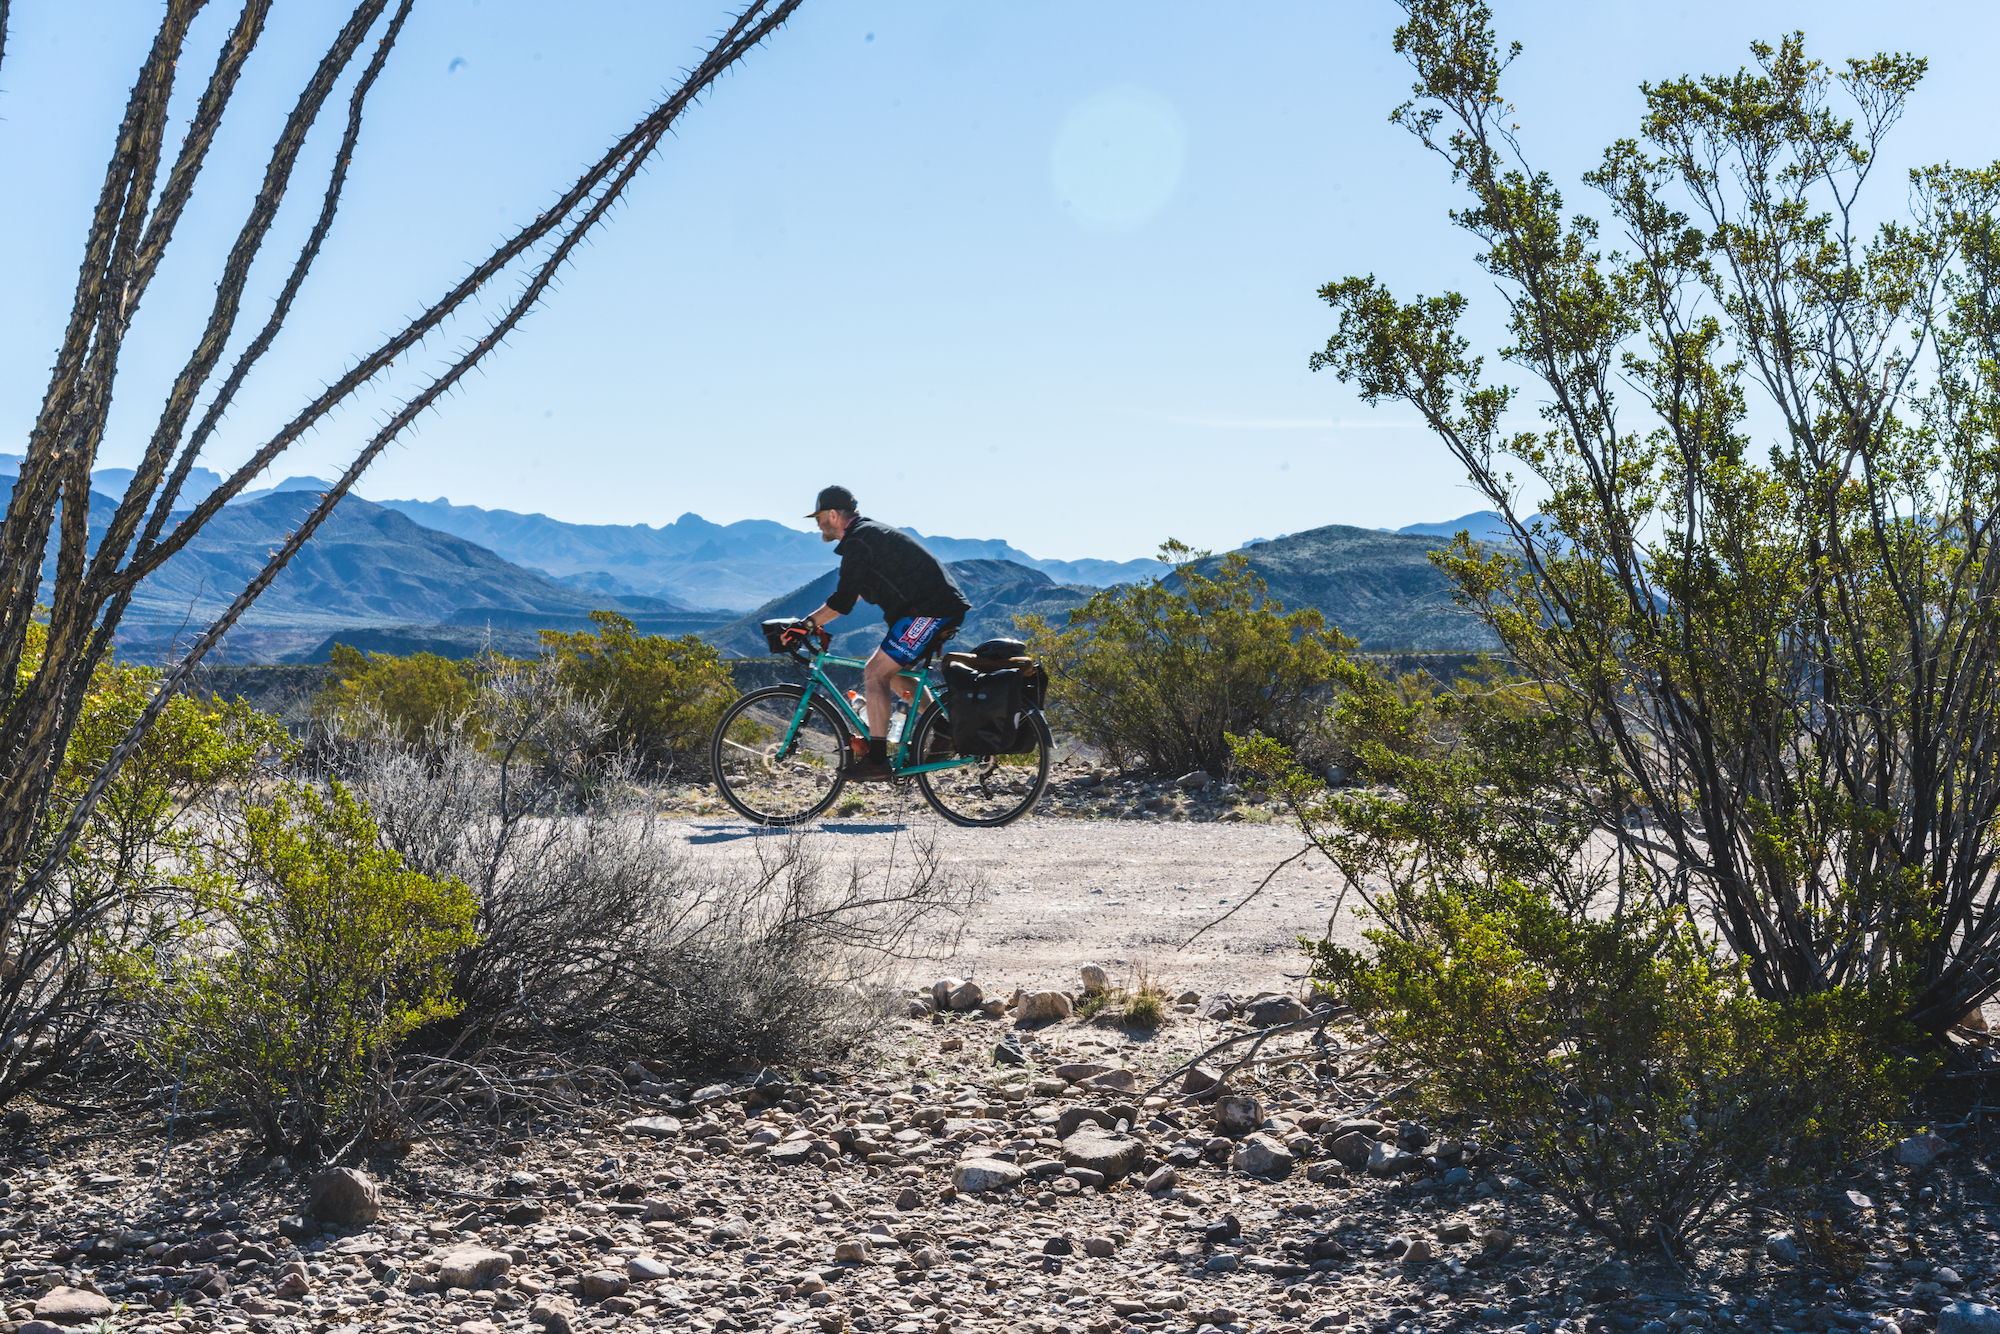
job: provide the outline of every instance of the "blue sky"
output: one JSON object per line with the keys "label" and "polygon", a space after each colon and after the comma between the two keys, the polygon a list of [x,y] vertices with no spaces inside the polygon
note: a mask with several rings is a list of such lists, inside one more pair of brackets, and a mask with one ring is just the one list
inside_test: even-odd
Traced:
{"label": "blue sky", "polygon": [[[1441,170],[1385,118],[1409,83],[1388,42],[1399,12],[1388,2],[1196,4],[1151,0],[806,2],[792,23],[687,115],[625,207],[487,370],[384,457],[359,489],[372,497],[438,498],[591,522],[668,522],[680,514],[793,521],[826,481],[846,482],[875,516],[929,532],[1007,539],[1040,557],[1134,558],[1169,536],[1215,548],[1331,522],[1398,527],[1476,508],[1456,468],[1401,408],[1372,411],[1305,361],[1329,331],[1316,286],[1349,273],[1377,273],[1403,294],[1465,289],[1488,330],[1497,301],[1444,213],[1456,200]],[[218,469],[239,460],[311,393],[549,199],[689,65],[727,11],[713,4],[422,0],[370,110],[341,222],[287,332],[210,452]],[[1931,75],[1892,142],[1889,166],[1998,158],[1987,64],[2000,41],[2000,8],[1962,3],[1494,3],[1501,34],[1527,46],[1510,85],[1530,152],[1572,184],[1608,140],[1634,131],[1640,80],[1736,68],[1751,40],[1802,27],[1822,57],[1900,48],[1930,57]],[[110,138],[159,8],[136,0],[15,4],[0,89],[0,452],[18,452],[41,392]],[[211,294],[216,259],[235,230],[278,121],[338,17],[335,5],[280,5],[174,253],[140,313],[103,465],[128,465]],[[449,339],[303,443],[275,473],[332,473]],[[309,220],[338,129],[326,126],[266,258],[266,299]],[[235,9],[218,1],[197,32],[182,82],[207,66]]]}

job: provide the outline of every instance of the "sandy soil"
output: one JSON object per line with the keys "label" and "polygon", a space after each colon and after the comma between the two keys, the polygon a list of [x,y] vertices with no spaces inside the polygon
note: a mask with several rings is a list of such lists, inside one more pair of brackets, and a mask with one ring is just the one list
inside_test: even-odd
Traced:
{"label": "sandy soil", "polygon": [[[983,875],[987,891],[948,970],[1006,994],[1015,986],[1070,987],[1083,963],[1100,963],[1121,983],[1144,969],[1174,992],[1288,990],[1306,970],[1297,936],[1323,937],[1331,927],[1343,943],[1360,941],[1353,894],[1338,908],[1340,878],[1316,849],[1283,868],[1248,905],[1188,944],[1196,932],[1241,903],[1276,866],[1306,846],[1300,834],[1282,824],[1237,824],[1032,817],[998,830],[962,829],[919,807],[901,819],[832,820],[806,829],[804,836],[830,863],[885,867],[893,854],[907,856],[911,839],[932,838],[951,865]],[[788,835],[721,818],[673,821],[697,855],[727,859],[753,856],[757,840]]]}

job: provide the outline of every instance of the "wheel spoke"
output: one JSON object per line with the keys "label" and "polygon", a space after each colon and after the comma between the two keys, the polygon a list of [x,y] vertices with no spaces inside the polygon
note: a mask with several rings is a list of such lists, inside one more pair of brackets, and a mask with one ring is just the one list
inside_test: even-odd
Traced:
{"label": "wheel spoke", "polygon": [[[789,824],[811,819],[830,805],[841,785],[841,761],[846,749],[845,733],[822,701],[815,700],[794,731],[802,688],[778,685],[749,693],[726,712],[710,749],[714,776],[721,793],[737,811],[753,821],[766,824]],[[790,734],[790,744],[773,742]]]}

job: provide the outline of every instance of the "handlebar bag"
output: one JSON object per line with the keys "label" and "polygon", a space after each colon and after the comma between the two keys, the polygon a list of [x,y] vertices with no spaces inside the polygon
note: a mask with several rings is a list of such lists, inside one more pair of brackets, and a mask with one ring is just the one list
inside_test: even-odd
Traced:
{"label": "handlebar bag", "polygon": [[796,618],[778,618],[761,622],[760,626],[769,649],[773,654],[788,654],[792,649],[781,641],[785,631],[797,629],[799,622]]}

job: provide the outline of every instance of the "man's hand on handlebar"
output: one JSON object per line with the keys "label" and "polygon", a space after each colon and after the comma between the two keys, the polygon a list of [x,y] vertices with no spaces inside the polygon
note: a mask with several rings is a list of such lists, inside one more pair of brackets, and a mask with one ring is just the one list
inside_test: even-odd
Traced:
{"label": "man's hand on handlebar", "polygon": [[809,649],[812,639],[818,638],[821,652],[830,647],[831,635],[809,617],[802,618],[790,627],[781,632],[780,642],[790,650]]}

